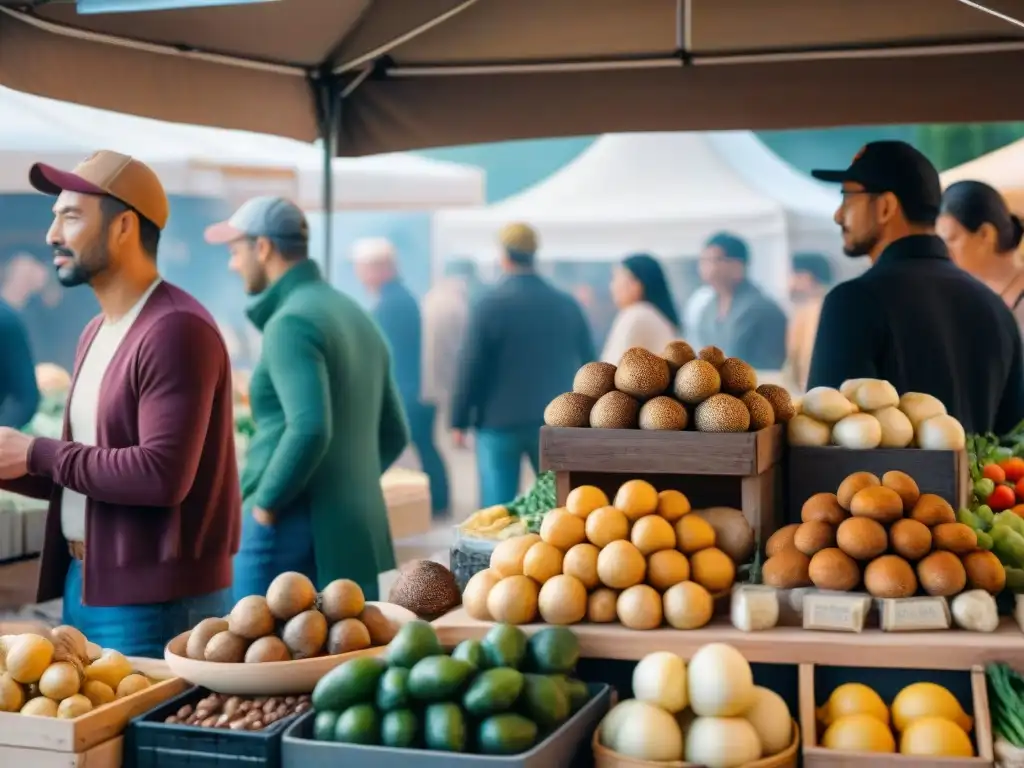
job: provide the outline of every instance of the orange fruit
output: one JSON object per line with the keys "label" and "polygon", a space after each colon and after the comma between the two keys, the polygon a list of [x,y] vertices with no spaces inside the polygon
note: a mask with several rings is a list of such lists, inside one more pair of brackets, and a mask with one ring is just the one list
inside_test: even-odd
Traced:
{"label": "orange fruit", "polygon": [[616,493],[613,505],[622,511],[630,521],[634,521],[642,517],[656,512],[659,504],[659,498],[657,490],[648,482],[636,479],[628,481],[621,486]]}
{"label": "orange fruit", "polygon": [[677,490],[663,490],[658,495],[658,502],[657,513],[662,517],[672,523],[691,512],[691,506],[687,497],[681,492]]}
{"label": "orange fruit", "polygon": [[595,486],[583,485],[572,490],[566,499],[565,508],[572,514],[584,519],[592,512],[601,507],[609,506],[610,502],[605,492]]}

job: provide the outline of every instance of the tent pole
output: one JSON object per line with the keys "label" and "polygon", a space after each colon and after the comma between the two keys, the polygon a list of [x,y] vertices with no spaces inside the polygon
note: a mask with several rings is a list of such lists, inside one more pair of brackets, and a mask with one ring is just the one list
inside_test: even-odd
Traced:
{"label": "tent pole", "polygon": [[336,78],[326,70],[312,81],[316,101],[318,126],[322,147],[322,169],[323,173],[321,193],[324,233],[323,269],[325,278],[330,284],[333,280],[334,206],[333,160],[336,155],[341,122],[341,97],[339,91],[335,88]]}

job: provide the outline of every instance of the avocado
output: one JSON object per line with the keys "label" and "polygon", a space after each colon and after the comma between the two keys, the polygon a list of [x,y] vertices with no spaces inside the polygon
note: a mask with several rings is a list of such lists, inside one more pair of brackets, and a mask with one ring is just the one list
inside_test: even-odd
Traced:
{"label": "avocado", "polygon": [[369,745],[375,745],[380,743],[380,719],[374,707],[369,704],[358,704],[347,709],[341,713],[337,720],[334,733],[334,741],[341,743]]}
{"label": "avocado", "polygon": [[479,726],[477,742],[481,753],[493,755],[508,755],[519,754],[528,750],[536,743],[539,726],[527,718],[516,714],[506,713],[492,716],[484,720]]}
{"label": "avocado", "polygon": [[452,658],[468,662],[477,669],[483,668],[485,662],[483,645],[480,641],[474,640],[465,640],[454,649],[451,654]]}
{"label": "avocado", "polygon": [[571,712],[575,713],[585,705],[590,699],[590,694],[589,689],[586,683],[577,679],[571,678],[564,675],[549,675],[550,678],[559,685],[568,698],[570,705]]}
{"label": "avocado", "polygon": [[359,657],[345,662],[328,673],[316,684],[311,699],[313,708],[318,711],[332,710],[340,712],[353,705],[373,701],[379,680],[387,667],[382,660],[374,657]]}
{"label": "avocado", "polygon": [[427,748],[434,751],[464,752],[466,747],[466,723],[462,710],[455,704],[449,703],[429,704],[424,713],[424,737]]}
{"label": "avocado", "polygon": [[402,709],[386,713],[381,722],[381,742],[383,746],[395,748],[410,748],[416,745],[418,734],[418,719],[413,711],[406,709]]}
{"label": "avocado", "polygon": [[524,675],[523,689],[517,702],[517,710],[544,729],[560,725],[570,714],[570,701],[568,695],[559,684],[549,677],[541,675],[529,674]]}
{"label": "avocado", "polygon": [[495,668],[479,674],[473,681],[463,698],[463,705],[468,714],[474,717],[484,717],[506,711],[512,707],[521,693],[523,686],[523,674],[510,668]]}
{"label": "avocado", "polygon": [[397,666],[386,670],[379,680],[376,695],[376,706],[382,712],[389,712],[407,707],[410,703],[407,689],[408,685],[409,670]]}
{"label": "avocado", "polygon": [[421,659],[409,672],[407,687],[408,693],[412,698],[422,701],[447,701],[458,695],[464,684],[475,670],[468,662],[441,655]]}
{"label": "avocado", "polygon": [[564,627],[548,627],[534,634],[528,641],[528,657],[531,669],[542,674],[572,674],[580,657],[580,647],[578,639],[572,631]]}
{"label": "avocado", "polygon": [[519,668],[524,659],[527,647],[527,637],[521,630],[514,626],[505,624],[497,624],[489,630],[482,642],[486,667],[492,668],[501,667]]}
{"label": "avocado", "polygon": [[332,711],[321,711],[316,714],[313,723],[313,739],[319,741],[333,741],[336,724],[340,713]]}
{"label": "avocado", "polygon": [[388,664],[393,667],[399,667],[410,669],[419,661],[424,658],[438,655],[444,652],[434,630],[428,622],[416,620],[404,624],[389,644],[388,649]]}

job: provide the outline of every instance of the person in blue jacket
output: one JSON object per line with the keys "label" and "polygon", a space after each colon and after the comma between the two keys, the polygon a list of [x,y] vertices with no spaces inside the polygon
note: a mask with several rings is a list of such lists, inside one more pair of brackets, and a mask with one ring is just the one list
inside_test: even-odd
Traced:
{"label": "person in blue jacket", "polygon": [[363,238],[353,245],[353,255],[357,276],[366,289],[377,299],[372,314],[390,345],[395,380],[406,412],[412,442],[429,482],[433,518],[445,518],[449,512],[449,485],[446,466],[436,444],[434,430],[437,407],[422,400],[422,365],[423,333],[421,312],[417,299],[400,278],[394,245],[387,238]]}
{"label": "person in blue jacket", "polygon": [[569,294],[557,289],[534,270],[538,245],[536,232],[524,223],[508,224],[500,234],[503,278],[472,307],[453,388],[451,416],[455,445],[465,445],[465,432],[474,430],[482,507],[510,502],[519,490],[522,456],[527,456],[536,472],[539,468],[539,433],[546,405],[556,396],[571,389],[575,372],[585,363],[596,359],[590,328],[579,304]]}
{"label": "person in blue jacket", "polygon": [[32,420],[38,407],[40,398],[35,375],[35,367],[26,329],[17,313],[0,299],[0,427],[23,428]]}

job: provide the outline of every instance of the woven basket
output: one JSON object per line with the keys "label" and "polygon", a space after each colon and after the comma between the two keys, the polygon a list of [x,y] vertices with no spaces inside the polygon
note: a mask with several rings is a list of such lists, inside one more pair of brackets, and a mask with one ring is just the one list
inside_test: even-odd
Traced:
{"label": "woven basket", "polygon": [[[599,742],[599,728],[594,733],[592,744],[595,768],[700,768],[699,765],[682,761],[648,761],[618,754],[602,746]],[[742,768],[796,768],[799,761],[800,734],[798,724],[793,721],[793,737],[789,746],[778,754],[745,764]]]}

